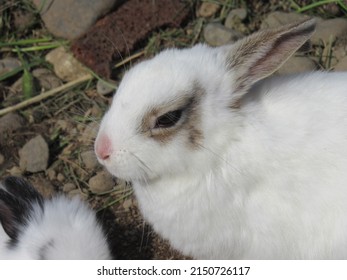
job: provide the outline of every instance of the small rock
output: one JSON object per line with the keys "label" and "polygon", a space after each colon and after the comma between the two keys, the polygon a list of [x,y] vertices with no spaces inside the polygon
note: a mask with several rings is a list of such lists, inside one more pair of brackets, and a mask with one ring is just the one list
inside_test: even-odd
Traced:
{"label": "small rock", "polygon": [[82,192],[78,189],[75,189],[70,191],[67,194],[67,195],[70,199],[71,198],[77,197],[82,200],[85,200],[83,201],[87,200],[88,196]]}
{"label": "small rock", "polygon": [[347,56],[343,58],[334,66],[334,71],[347,71]]}
{"label": "small rock", "polygon": [[35,22],[36,21],[34,12],[31,12],[27,10],[15,10],[13,13],[13,18],[14,16],[13,23],[13,24],[16,30],[19,31],[24,31],[30,28]]}
{"label": "small rock", "polygon": [[240,33],[234,30],[229,29],[218,23],[210,23],[205,26],[204,31],[203,30],[205,40],[209,45],[214,46],[219,46],[234,42],[238,40],[244,36]]}
{"label": "small rock", "polygon": [[22,65],[20,61],[16,58],[11,57],[7,57],[0,60],[0,75],[2,75],[12,71],[13,70],[21,66]]}
{"label": "small rock", "polygon": [[5,159],[3,155],[1,153],[0,156],[0,165],[2,165],[4,163]]}
{"label": "small rock", "polygon": [[107,13],[116,4],[120,2],[119,0],[105,0],[101,1],[87,0],[61,0],[57,1],[51,0],[33,0],[33,2],[40,12],[42,20],[44,21],[46,27],[53,35],[71,40],[77,38],[87,31],[96,20]]}
{"label": "small rock", "polygon": [[342,14],[341,10],[338,4],[334,3],[329,3],[327,4],[326,4],[322,6],[323,10],[331,16],[332,16],[336,17]]}
{"label": "small rock", "polygon": [[289,58],[276,73],[277,74],[281,75],[288,74],[306,72],[311,72],[317,69],[317,67],[316,63],[312,60],[310,58],[306,57],[292,56],[294,57]]}
{"label": "small rock", "polygon": [[334,42],[338,37],[341,37],[347,34],[347,19],[341,18],[333,18],[335,19],[330,19],[318,22],[316,27],[316,31],[312,34],[311,40],[312,44],[317,45],[324,45],[324,43]]}
{"label": "small rock", "polygon": [[53,196],[55,193],[54,187],[53,186],[48,180],[41,178],[34,178],[32,184],[38,192],[44,196],[45,198],[49,198]]}
{"label": "small rock", "polygon": [[237,8],[239,9],[235,9],[231,10],[226,18],[225,23],[225,27],[232,29],[236,27],[235,26],[239,25],[242,21],[246,19],[247,15],[247,10],[243,8]]}
{"label": "small rock", "polygon": [[63,174],[59,173],[58,172],[57,179],[59,182],[63,182],[65,180],[65,176]]}
{"label": "small rock", "polygon": [[76,186],[72,183],[67,183],[63,185],[63,192],[67,193],[71,191],[76,190]]}
{"label": "small rock", "polygon": [[81,63],[74,58],[72,54],[67,51],[64,47],[60,47],[51,51],[47,54],[45,58],[49,62],[53,65],[55,74],[64,81],[72,81],[82,77],[89,73],[88,69],[84,67]]}
{"label": "small rock", "polygon": [[114,92],[116,87],[117,86],[111,83],[113,82],[106,82],[103,80],[99,79],[96,86],[97,92],[102,95],[106,95]]}
{"label": "small rock", "polygon": [[3,135],[7,134],[6,133],[14,131],[20,128],[24,125],[24,120],[22,117],[15,113],[9,113],[1,117],[0,118],[0,139],[2,139]]}
{"label": "small rock", "polygon": [[112,175],[105,171],[100,171],[102,172],[98,172],[97,175],[96,175],[91,178],[90,179],[88,183],[91,191],[94,193],[103,193],[111,190],[115,185]]}
{"label": "small rock", "polygon": [[91,170],[95,170],[98,165],[98,162],[95,154],[94,151],[90,150],[92,151],[86,151],[81,153],[81,158],[84,165],[87,169]]}
{"label": "small rock", "polygon": [[21,176],[22,174],[22,170],[17,166],[12,167],[11,169],[7,170],[11,176]]}
{"label": "small rock", "polygon": [[125,210],[128,211],[131,206],[133,206],[133,202],[131,198],[129,198],[125,200],[122,205]]}
{"label": "small rock", "polygon": [[49,70],[44,68],[37,68],[32,71],[32,75],[37,79],[41,88],[42,89],[46,91],[60,86],[62,85],[62,81]]}
{"label": "small rock", "polygon": [[53,169],[48,169],[46,173],[48,178],[50,179],[48,180],[54,181],[52,180],[56,180],[56,171]]}
{"label": "small rock", "polygon": [[220,8],[221,7],[217,4],[208,2],[203,2],[199,8],[197,12],[197,15],[201,17],[207,18],[213,16]]}
{"label": "small rock", "polygon": [[268,14],[266,18],[262,21],[261,25],[261,29],[270,28],[276,28],[282,25],[288,24],[293,22],[302,20],[306,18],[307,18],[308,20],[309,16],[301,14],[295,13],[290,13],[275,11],[277,12],[272,12]]}
{"label": "small rock", "polygon": [[19,158],[20,156],[19,162],[20,168],[24,171],[33,172],[33,173],[46,170],[48,163],[49,153],[49,149],[47,144],[42,136],[39,135],[27,142],[19,152]]}

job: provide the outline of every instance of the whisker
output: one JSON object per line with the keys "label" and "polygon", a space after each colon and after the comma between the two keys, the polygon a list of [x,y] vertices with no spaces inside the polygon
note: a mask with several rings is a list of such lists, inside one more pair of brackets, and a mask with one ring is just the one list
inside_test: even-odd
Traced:
{"label": "whisker", "polygon": [[198,144],[199,146],[200,147],[204,149],[210,153],[214,156],[221,161],[225,163],[235,171],[239,173],[240,174],[242,174],[242,172],[233,165],[226,159],[218,154],[212,150],[200,144]]}

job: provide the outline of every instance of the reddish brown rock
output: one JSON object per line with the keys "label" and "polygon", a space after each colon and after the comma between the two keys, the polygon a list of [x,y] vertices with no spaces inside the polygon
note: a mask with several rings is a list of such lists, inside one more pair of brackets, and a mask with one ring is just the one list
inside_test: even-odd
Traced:
{"label": "reddish brown rock", "polygon": [[190,8],[186,1],[181,1],[163,0],[159,1],[147,0],[128,0],[114,12],[100,20],[84,35],[73,42],[71,49],[75,56],[83,63],[98,74],[109,79],[111,72],[111,66],[112,62],[129,55],[139,42],[143,41],[150,33],[150,32],[159,28],[168,26],[179,27],[188,16],[190,12]]}

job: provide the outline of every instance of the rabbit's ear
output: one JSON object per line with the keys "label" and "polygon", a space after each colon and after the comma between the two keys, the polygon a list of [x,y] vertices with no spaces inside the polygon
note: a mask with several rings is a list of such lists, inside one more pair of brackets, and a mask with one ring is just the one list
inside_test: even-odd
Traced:
{"label": "rabbit's ear", "polygon": [[233,76],[233,88],[234,94],[232,102],[232,107],[237,106],[241,98],[249,89],[256,82],[270,75],[282,66],[284,62],[304,44],[311,36],[315,29],[315,19],[311,19],[284,26],[277,29],[272,29],[260,31],[237,42],[229,47],[222,47],[226,51],[227,67],[230,72]]}
{"label": "rabbit's ear", "polygon": [[26,224],[27,220],[29,219],[33,209],[33,205],[36,204],[43,208],[43,198],[29,183],[24,180],[20,178],[14,177],[9,177],[4,180],[0,186],[0,220],[3,228],[7,235],[13,240],[17,240],[21,227]]}

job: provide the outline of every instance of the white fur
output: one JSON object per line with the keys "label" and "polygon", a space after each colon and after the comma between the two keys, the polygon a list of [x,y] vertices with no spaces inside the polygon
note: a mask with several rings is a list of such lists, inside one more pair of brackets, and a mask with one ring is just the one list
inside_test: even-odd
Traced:
{"label": "white fur", "polygon": [[9,238],[0,226],[0,259],[39,259],[43,257],[46,259],[110,259],[111,257],[107,242],[101,228],[96,219],[95,213],[90,209],[83,202],[78,199],[69,199],[63,196],[58,196],[44,202],[44,211],[40,208],[38,204],[34,205],[34,210],[31,214],[27,224],[21,227],[21,234],[19,235],[18,242],[14,247],[9,246]]}
{"label": "white fur", "polygon": [[[319,72],[265,79],[255,84],[243,99],[240,108],[232,109],[228,106],[233,95],[232,85],[235,81],[234,74],[226,69],[224,48],[213,49],[200,44],[192,49],[164,51],[153,59],[139,64],[126,74],[115,97],[112,105],[102,121],[99,135],[108,135],[115,150],[107,160],[99,159],[113,175],[132,181],[143,216],[153,226],[154,230],[170,241],[173,247],[194,258],[207,259],[347,259],[347,73],[331,73]],[[187,90],[196,80],[207,91],[202,101],[201,123],[204,139],[199,149],[190,148],[183,133],[177,135],[169,143],[160,143],[138,132],[137,128],[143,116],[150,108],[169,102]]]}

